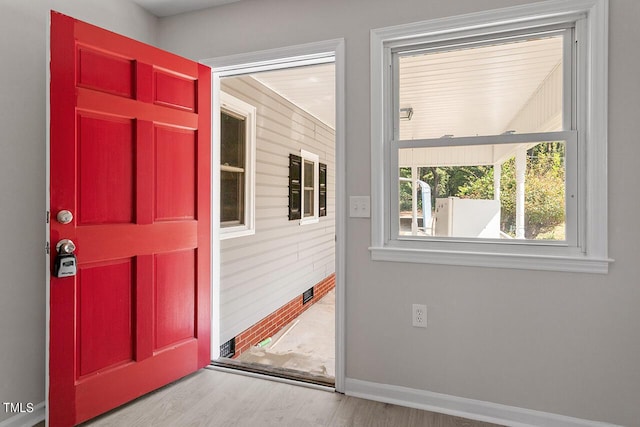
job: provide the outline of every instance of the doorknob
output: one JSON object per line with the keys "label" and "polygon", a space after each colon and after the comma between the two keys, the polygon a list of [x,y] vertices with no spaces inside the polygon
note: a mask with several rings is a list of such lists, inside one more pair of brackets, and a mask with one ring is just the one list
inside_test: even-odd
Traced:
{"label": "doorknob", "polygon": [[72,240],[68,239],[61,239],[56,245],[56,249],[59,254],[71,254],[75,251],[76,247],[76,246]]}
{"label": "doorknob", "polygon": [[56,218],[58,222],[62,224],[66,224],[70,223],[73,219],[73,214],[68,210],[62,210],[57,213]]}

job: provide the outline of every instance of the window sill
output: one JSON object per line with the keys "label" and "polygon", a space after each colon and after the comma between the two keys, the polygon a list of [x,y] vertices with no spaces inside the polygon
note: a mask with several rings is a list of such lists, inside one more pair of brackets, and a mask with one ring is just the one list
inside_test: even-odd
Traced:
{"label": "window sill", "polygon": [[255,229],[248,229],[244,227],[233,229],[229,228],[227,229],[221,228],[219,236],[219,239],[222,240],[228,239],[245,236],[254,235],[255,233]]}
{"label": "window sill", "polygon": [[465,266],[503,268],[550,271],[607,274],[609,265],[614,259],[602,258],[592,258],[584,256],[555,256],[496,253],[467,252],[383,247],[369,247],[372,261],[385,261]]}
{"label": "window sill", "polygon": [[314,224],[319,223],[319,218],[317,217],[308,217],[310,218],[301,219],[299,224],[301,225]]}

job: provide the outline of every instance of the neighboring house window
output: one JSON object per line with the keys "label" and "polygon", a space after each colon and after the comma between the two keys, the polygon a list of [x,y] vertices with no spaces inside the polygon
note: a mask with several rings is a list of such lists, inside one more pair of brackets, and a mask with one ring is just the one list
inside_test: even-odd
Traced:
{"label": "neighboring house window", "polygon": [[255,234],[254,196],[255,190],[255,144],[256,108],[222,91],[220,97],[220,197],[220,239]]}
{"label": "neighboring house window", "polygon": [[319,216],[326,216],[326,165],[319,163],[319,156],[302,149],[300,155],[290,154],[289,161],[289,220],[299,219],[301,224],[318,222]]}
{"label": "neighboring house window", "polygon": [[577,0],[573,2],[552,1],[372,31],[372,144],[373,232],[372,259],[381,260],[604,273],[608,270],[606,196],[607,78],[607,0]]}

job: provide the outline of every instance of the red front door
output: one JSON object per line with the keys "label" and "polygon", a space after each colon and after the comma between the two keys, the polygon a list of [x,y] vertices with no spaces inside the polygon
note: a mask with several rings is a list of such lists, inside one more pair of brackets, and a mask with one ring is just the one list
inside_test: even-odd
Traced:
{"label": "red front door", "polygon": [[[80,423],[210,364],[210,68],[55,12],[51,14],[50,150],[51,266],[55,264],[57,241],[70,238],[75,244],[78,268],[76,276],[50,279],[49,416],[51,426],[66,426]],[[74,215],[70,224],[58,219],[59,211],[68,210]]]}

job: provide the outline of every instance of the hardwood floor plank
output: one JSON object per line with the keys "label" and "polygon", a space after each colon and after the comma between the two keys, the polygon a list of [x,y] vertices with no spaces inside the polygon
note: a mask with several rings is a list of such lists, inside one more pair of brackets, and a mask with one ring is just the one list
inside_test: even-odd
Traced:
{"label": "hardwood floor plank", "polygon": [[196,427],[290,426],[295,427],[483,427],[498,427],[494,424],[484,423],[446,415],[351,397],[331,392],[266,380],[230,373],[205,369],[84,424],[93,427],[148,427],[179,427],[183,426]]}

